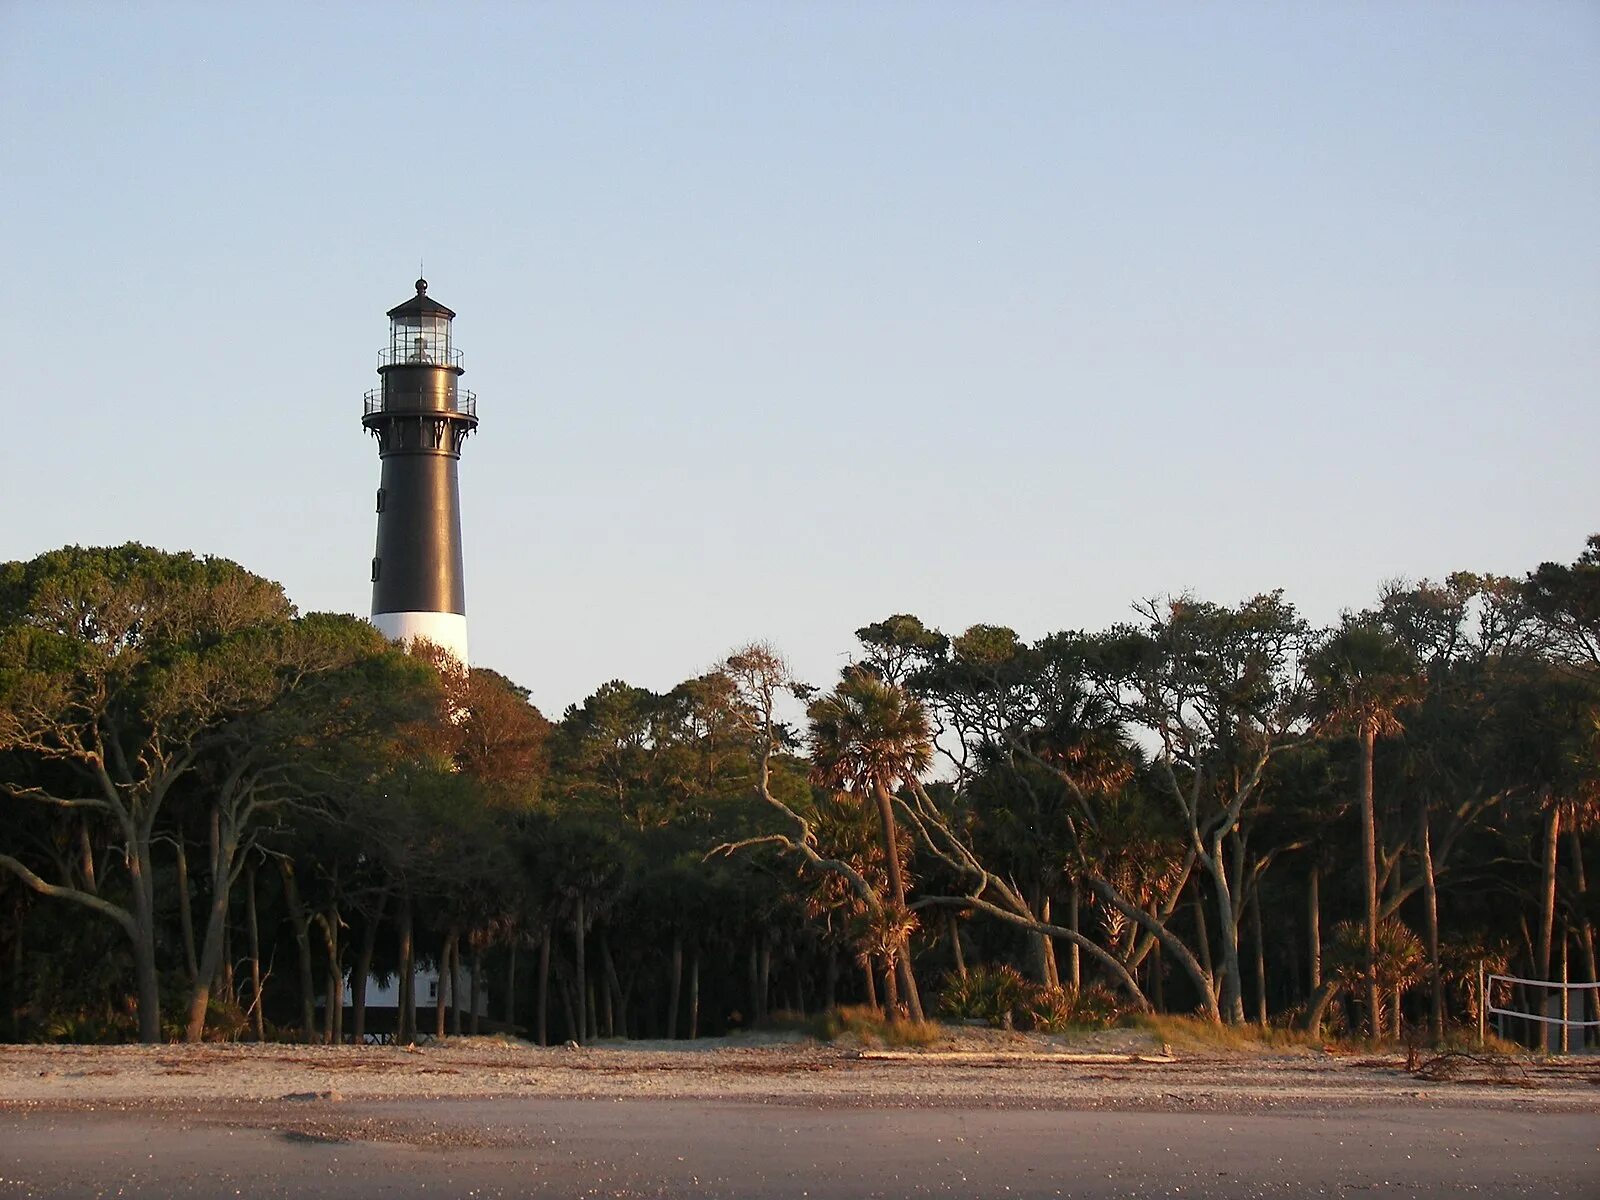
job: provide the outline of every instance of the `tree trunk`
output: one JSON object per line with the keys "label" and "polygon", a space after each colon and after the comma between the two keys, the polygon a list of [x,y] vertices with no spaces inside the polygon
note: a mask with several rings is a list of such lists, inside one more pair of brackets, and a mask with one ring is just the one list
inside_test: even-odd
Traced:
{"label": "tree trunk", "polygon": [[898,971],[898,958],[893,962],[884,962],[882,974],[886,1013],[891,1023],[901,1019],[900,1000],[897,977]]}
{"label": "tree trunk", "polygon": [[193,986],[200,976],[193,925],[192,908],[192,898],[187,863],[186,846],[181,828],[175,835],[176,876],[178,896],[178,911],[185,968],[189,983]]}
{"label": "tree trunk", "polygon": [[153,874],[148,837],[136,840],[127,863],[133,902],[133,927],[130,932],[138,998],[139,1041],[150,1045],[162,1041],[159,973],[155,950],[155,933],[156,917],[154,909]]}
{"label": "tree trunk", "polygon": [[449,977],[450,983],[449,998],[450,1031],[452,1036],[459,1037],[462,1033],[462,984],[460,960],[460,948],[461,934],[459,926],[452,926],[447,944],[447,954],[449,962]]}
{"label": "tree trunk", "polygon": [[508,944],[506,990],[504,1010],[504,1019],[507,1026],[515,1027],[515,996],[518,938],[514,935]]}
{"label": "tree trunk", "polygon": [[[233,865],[237,847],[236,840],[214,828],[212,850],[212,891],[199,958],[192,976],[185,1034],[186,1041],[193,1043],[203,1040],[205,1022],[211,996],[224,954]],[[180,898],[184,909],[188,909],[187,889]]]}
{"label": "tree trunk", "polygon": [[602,961],[605,973],[605,982],[610,998],[607,1002],[607,1022],[613,1036],[619,1036],[625,1039],[629,1037],[626,996],[609,949],[609,939],[603,936],[600,945]]}
{"label": "tree trunk", "polygon": [[403,891],[397,921],[399,973],[396,1044],[414,1044],[418,1035],[415,984],[415,953],[413,931],[413,914],[411,893],[408,889]]}
{"label": "tree trunk", "polygon": [[1557,877],[1561,806],[1553,798],[1549,804],[1542,849],[1543,873],[1541,893],[1540,922],[1537,947],[1537,963],[1538,979],[1551,980],[1552,951],[1557,893]]}
{"label": "tree trunk", "polygon": [[[955,911],[951,910],[947,914],[947,922],[948,934],[950,940],[955,971],[958,978],[966,979],[967,973],[960,936],[959,920]],[[1076,946],[1071,949],[1076,953]]]}
{"label": "tree trunk", "polygon": [[839,978],[839,966],[837,949],[830,944],[825,965],[823,1002],[822,1006],[824,1011],[833,1009],[837,1003],[837,993]]}
{"label": "tree trunk", "polygon": [[372,961],[375,954],[377,936],[387,895],[380,895],[376,905],[364,924],[351,979],[352,1003],[352,1043],[359,1046],[365,1043],[366,1002],[368,981],[371,974]]}
{"label": "tree trunk", "polygon": [[449,933],[447,932],[441,941],[437,964],[435,992],[435,1037],[442,1040],[447,1034],[447,1001],[450,972]]}
{"label": "tree trunk", "polygon": [[10,976],[7,984],[10,1023],[10,1040],[15,1043],[23,1042],[22,1015],[23,979],[25,964],[26,908],[20,905],[16,909],[16,926],[12,948],[12,962]]}
{"label": "tree trunk", "polygon": [[262,997],[262,982],[255,868],[252,864],[247,871],[247,883],[246,900],[252,995],[252,1012],[256,1042],[264,1042],[264,1007]]}
{"label": "tree trunk", "polygon": [[[1576,828],[1570,825],[1567,832],[1570,867],[1573,878],[1573,910],[1577,919],[1575,930],[1583,960],[1583,982],[1600,982],[1600,975],[1597,971],[1597,960],[1594,928],[1589,916],[1588,894],[1581,842]],[[1600,990],[1578,990],[1579,1008],[1577,1019],[1584,1020],[1600,1019]],[[1588,1030],[1582,1030],[1585,1039],[1579,1045],[1587,1045]]]}
{"label": "tree trunk", "polygon": [[538,1043],[541,1047],[548,1045],[548,1008],[550,973],[551,927],[548,921],[543,926],[539,956],[536,1007],[536,1034]]}
{"label": "tree trunk", "polygon": [[80,858],[80,867],[85,891],[92,895],[98,895],[97,873],[87,813],[79,817],[77,824]]}
{"label": "tree trunk", "polygon": [[1430,991],[1429,1016],[1429,1042],[1436,1046],[1443,1040],[1445,999],[1443,975],[1440,959],[1440,943],[1436,883],[1431,841],[1429,813],[1427,803],[1418,802],[1418,846],[1423,882],[1425,944]]}
{"label": "tree trunk", "polygon": [[691,957],[689,994],[689,1037],[692,1041],[699,1036],[700,952],[697,945]]}
{"label": "tree trunk", "polygon": [[324,1025],[324,1043],[337,1046],[342,1040],[343,990],[344,986],[343,973],[340,968],[339,917],[336,904],[317,918],[323,930],[325,947],[328,958],[327,966]]}
{"label": "tree trunk", "polygon": [[1364,983],[1371,1037],[1378,1040],[1382,1035],[1382,1013],[1376,972],[1378,908],[1378,880],[1376,850],[1376,825],[1374,787],[1374,768],[1376,729],[1369,721],[1360,729],[1359,796],[1363,861],[1363,881],[1365,904],[1365,940]]}
{"label": "tree trunk", "polygon": [[1256,992],[1256,1022],[1265,1029],[1269,1023],[1266,976],[1263,920],[1261,910],[1261,884],[1258,877],[1250,900],[1251,912]]}
{"label": "tree trunk", "polygon": [[[1028,948],[1032,971],[1041,987],[1049,987],[1051,983],[1050,955],[1051,939],[1039,929],[1028,930]],[[1049,922],[1048,903],[1042,884],[1034,884],[1029,899],[1030,914],[1042,922]]]}
{"label": "tree trunk", "polygon": [[[1042,957],[1045,987],[1059,988],[1060,984],[1059,970],[1053,938],[1047,935],[1043,938]],[[1039,912],[1041,921],[1052,924],[1052,899],[1046,892],[1042,897]]]}
{"label": "tree trunk", "polygon": [[[1206,975],[1213,978],[1215,974],[1208,929],[1200,894],[1197,888],[1193,903],[1196,932],[1196,947],[1199,959]],[[1215,993],[1212,998],[1215,1003]]]}
{"label": "tree trunk", "polygon": [[585,1033],[577,1014],[582,1013],[582,1005],[574,1005],[573,985],[569,979],[562,979],[562,1013],[566,1020],[566,1038],[572,1042],[577,1042]]}
{"label": "tree trunk", "polygon": [[769,998],[771,994],[771,976],[772,948],[770,930],[763,930],[760,940],[759,980],[757,994],[757,1022],[765,1022],[769,1012]]}
{"label": "tree trunk", "polygon": [[578,1006],[579,1029],[575,1040],[584,1045],[589,1039],[586,997],[588,993],[585,958],[585,938],[584,899],[581,893],[575,897],[573,923],[574,936],[575,984]]}
{"label": "tree trunk", "polygon": [[[1080,934],[1081,882],[1075,877],[1071,884],[1069,895],[1069,913],[1068,928],[1074,933]],[[1072,988],[1076,991],[1082,988],[1081,951],[1076,942],[1070,942],[1069,947],[1069,977]]]}
{"label": "tree trunk", "polygon": [[678,1039],[678,1022],[683,961],[682,930],[675,925],[674,929],[670,962],[668,1010],[666,1024],[666,1038],[671,1039]]}
{"label": "tree trunk", "polygon": [[1309,977],[1311,992],[1316,993],[1322,985],[1322,948],[1320,928],[1320,863],[1314,861],[1310,868],[1308,880],[1308,945],[1310,962]]}
{"label": "tree trunk", "polygon": [[315,1042],[317,1035],[314,1000],[314,988],[308,922],[299,896],[292,865],[286,860],[279,859],[279,865],[284,887],[285,902],[297,948],[302,1020],[302,1035],[307,1042]]}
{"label": "tree trunk", "polygon": [[760,988],[759,965],[759,953],[756,939],[753,936],[748,945],[747,958],[747,976],[748,1014],[746,1021],[746,1028],[753,1028],[759,1019],[759,996]]}
{"label": "tree trunk", "polygon": [[1164,987],[1164,958],[1161,944],[1158,939],[1154,944],[1148,961],[1151,980],[1150,998],[1156,1012],[1165,1012]]}
{"label": "tree trunk", "polygon": [[1211,877],[1218,911],[1220,942],[1222,957],[1220,1008],[1225,1020],[1231,1023],[1243,1023],[1245,1019],[1243,1000],[1243,985],[1239,951],[1240,904],[1243,898],[1236,898],[1227,877],[1221,846],[1213,845],[1212,853],[1203,859]]}
{"label": "tree trunk", "polygon": [[469,1032],[476,1037],[480,1031],[479,1001],[482,976],[482,946],[480,938],[475,938],[472,942],[470,971],[471,975],[470,995]]}
{"label": "tree trunk", "polygon": [[875,972],[871,958],[868,957],[862,960],[862,966],[865,984],[865,1001],[868,1007],[875,1011],[880,1011],[880,1007],[877,993]]}
{"label": "tree trunk", "polygon": [[[892,899],[898,916],[906,912],[906,895],[899,854],[892,800],[885,786],[880,781],[874,781],[873,788],[878,808]],[[906,1002],[912,1019],[921,1022],[924,1016],[910,954],[909,938],[903,936],[898,939],[896,956],[900,978],[904,988]]]}

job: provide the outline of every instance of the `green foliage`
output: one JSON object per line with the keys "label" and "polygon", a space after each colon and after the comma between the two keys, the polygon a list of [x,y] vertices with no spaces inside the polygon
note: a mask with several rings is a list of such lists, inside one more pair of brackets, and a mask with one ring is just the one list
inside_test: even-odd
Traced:
{"label": "green foliage", "polygon": [[[1409,988],[1422,979],[1427,957],[1420,939],[1397,916],[1381,919],[1377,927],[1375,972],[1379,989],[1388,992]],[[1326,955],[1326,965],[1329,971],[1353,989],[1365,979],[1365,960],[1366,946],[1364,928],[1359,922],[1341,922],[1334,928],[1332,941]]]}
{"label": "green foliage", "polygon": [[980,965],[969,969],[964,977],[957,975],[947,976],[938,1000],[938,1009],[943,1015],[956,1019],[985,1021],[996,1027],[1011,1026],[1017,1014],[1030,1000],[1030,982],[1010,965]]}
{"label": "green foliage", "polygon": [[1024,1003],[1017,1023],[1019,1027],[1045,1033],[1064,1033],[1076,1029],[1101,1029],[1113,1027],[1123,1016],[1127,1007],[1106,987],[1094,985],[1079,989],[1063,986],[1054,987],[1031,985],[1030,993]]}
{"label": "green foliage", "polygon": [[939,999],[939,1012],[952,1019],[986,1021],[990,1026],[1059,1034],[1074,1029],[1110,1028],[1122,1015],[1126,1008],[1109,989],[1092,985],[1081,990],[1063,986],[1046,986],[1030,981],[1010,965],[982,965],[969,969],[966,976],[947,975]]}

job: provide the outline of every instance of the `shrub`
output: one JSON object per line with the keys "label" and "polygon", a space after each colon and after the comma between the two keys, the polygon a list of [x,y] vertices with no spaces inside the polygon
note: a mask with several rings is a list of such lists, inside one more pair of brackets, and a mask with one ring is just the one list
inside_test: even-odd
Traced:
{"label": "shrub", "polygon": [[965,977],[949,976],[939,999],[939,1012],[950,1018],[985,1021],[994,1027],[1026,1029],[1049,1033],[1064,1032],[1072,1028],[1107,1028],[1121,1017],[1123,1009],[1112,992],[1098,985],[1081,989],[1042,986],[1027,980],[1014,968],[1004,965],[996,967],[983,966],[971,969]]}
{"label": "shrub", "polygon": [[1018,1011],[1028,999],[1031,985],[1016,969],[1008,965],[973,967],[964,976],[952,975],[946,977],[945,986],[939,995],[938,1009],[943,1015],[956,1019],[983,1020],[996,1027],[1004,1027],[1014,1022]]}

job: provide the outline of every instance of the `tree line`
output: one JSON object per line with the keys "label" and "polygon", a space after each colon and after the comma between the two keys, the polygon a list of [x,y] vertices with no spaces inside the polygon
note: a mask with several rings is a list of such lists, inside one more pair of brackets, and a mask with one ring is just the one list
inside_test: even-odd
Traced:
{"label": "tree line", "polygon": [[[228,561],[142,547],[66,548],[0,567],[0,1013],[10,1039],[289,1038],[332,1042],[506,1029],[538,1041],[705,1036],[861,1003],[894,1019],[978,1015],[1053,1028],[1153,1010],[1437,1041],[1478,1015],[1478,969],[1596,981],[1596,894],[1586,882],[1600,815],[1600,534],[1569,564],[1544,563],[1518,579],[1475,574],[1386,586],[1373,606],[1317,629],[1279,592],[1227,606],[1186,595],[1138,604],[1125,624],[1028,640],[997,624],[947,634],[906,613],[862,627],[852,665],[820,687],[797,680],[771,646],[750,645],[665,693],[611,681],[551,723],[513,682],[485,667],[464,671],[430,646],[397,647],[356,617],[298,613],[280,586]],[[372,980],[398,988],[397,1004],[368,1005]],[[434,995],[414,995],[419,965],[438,973]]]}

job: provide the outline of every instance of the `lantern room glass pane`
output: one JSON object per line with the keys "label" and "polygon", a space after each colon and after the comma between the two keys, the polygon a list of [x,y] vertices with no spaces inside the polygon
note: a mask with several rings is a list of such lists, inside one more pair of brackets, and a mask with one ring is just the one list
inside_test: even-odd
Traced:
{"label": "lantern room glass pane", "polygon": [[452,361],[451,326],[449,318],[437,315],[395,317],[391,322],[390,362],[420,362],[449,365]]}

